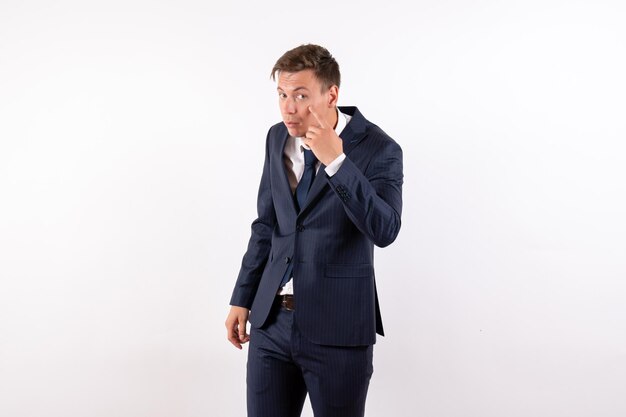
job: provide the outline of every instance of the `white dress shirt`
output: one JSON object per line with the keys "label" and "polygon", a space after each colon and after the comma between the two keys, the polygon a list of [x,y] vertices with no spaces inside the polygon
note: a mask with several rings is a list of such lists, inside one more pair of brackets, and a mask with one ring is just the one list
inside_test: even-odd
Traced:
{"label": "white dress shirt", "polygon": [[[287,174],[292,193],[295,193],[296,187],[304,172],[305,163],[304,156],[304,149],[309,149],[303,142],[301,137],[295,137],[289,136],[286,143],[283,157],[287,170]],[[325,168],[325,172],[330,178],[339,170],[346,156],[343,152]],[[337,109],[337,124],[334,131],[340,136],[346,125],[350,122],[351,116],[343,113]],[[279,290],[279,295],[293,294],[293,277]],[[321,162],[318,160],[316,164],[316,172],[318,172]]]}

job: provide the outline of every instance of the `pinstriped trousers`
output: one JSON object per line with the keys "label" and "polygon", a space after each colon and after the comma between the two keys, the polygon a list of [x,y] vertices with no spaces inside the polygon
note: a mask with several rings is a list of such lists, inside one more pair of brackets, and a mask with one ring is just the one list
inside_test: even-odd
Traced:
{"label": "pinstriped trousers", "polygon": [[293,312],[285,309],[276,301],[266,324],[260,329],[251,328],[247,367],[247,401],[248,417],[300,417],[307,393],[308,393],[315,417],[363,417],[367,392],[373,369],[372,361],[373,345],[352,347],[317,345],[307,340],[299,331]]}

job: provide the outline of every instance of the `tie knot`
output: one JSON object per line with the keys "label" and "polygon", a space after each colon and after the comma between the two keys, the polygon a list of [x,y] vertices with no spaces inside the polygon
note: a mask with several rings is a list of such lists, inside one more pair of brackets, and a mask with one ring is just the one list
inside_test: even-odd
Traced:
{"label": "tie knot", "polygon": [[304,153],[305,165],[309,166],[314,165],[317,161],[317,159],[312,151],[304,149]]}

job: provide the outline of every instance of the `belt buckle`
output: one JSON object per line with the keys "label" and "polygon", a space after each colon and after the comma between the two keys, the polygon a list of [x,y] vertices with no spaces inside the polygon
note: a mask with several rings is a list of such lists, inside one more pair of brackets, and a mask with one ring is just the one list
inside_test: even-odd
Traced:
{"label": "belt buckle", "polygon": [[281,298],[281,306],[287,310],[290,311],[294,311],[295,309],[295,305],[293,295],[282,295]]}

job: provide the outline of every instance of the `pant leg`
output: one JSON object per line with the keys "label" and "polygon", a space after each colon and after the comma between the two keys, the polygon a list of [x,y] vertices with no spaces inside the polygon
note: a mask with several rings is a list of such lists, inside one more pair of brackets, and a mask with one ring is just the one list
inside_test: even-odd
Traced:
{"label": "pant leg", "polygon": [[248,417],[300,417],[306,395],[306,389],[300,368],[293,362],[291,352],[291,344],[293,312],[282,309],[279,305],[275,305],[266,325],[259,329],[251,328],[248,354],[247,373],[247,399]]}
{"label": "pant leg", "polygon": [[311,342],[301,335],[297,328],[297,322],[294,326],[294,360],[300,365],[308,392],[315,417],[364,417],[366,398],[370,380],[373,372],[373,345],[352,347],[318,345]]}

